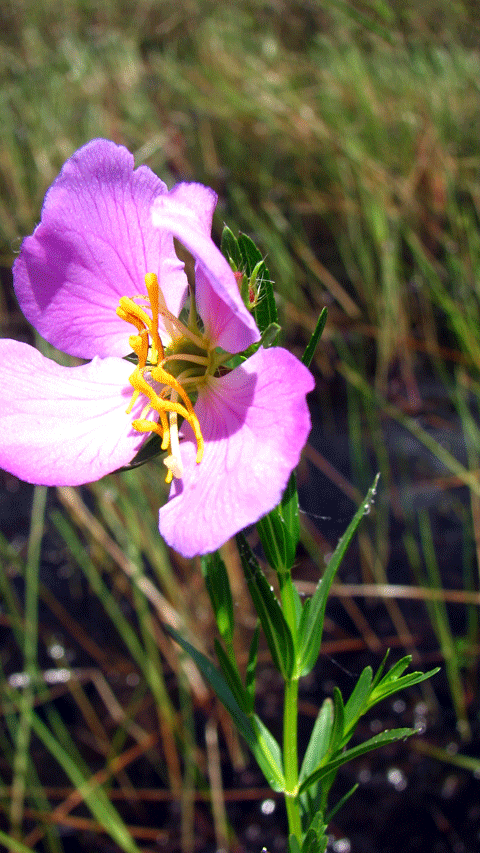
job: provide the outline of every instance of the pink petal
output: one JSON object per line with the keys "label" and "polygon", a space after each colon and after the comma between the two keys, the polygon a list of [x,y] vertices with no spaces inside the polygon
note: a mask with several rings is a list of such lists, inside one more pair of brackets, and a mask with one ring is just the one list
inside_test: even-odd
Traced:
{"label": "pink petal", "polygon": [[203,320],[205,333],[208,339],[229,353],[237,353],[238,349],[238,342],[245,339],[244,311],[240,312],[231,308],[219,295],[208,276],[203,267],[197,264],[196,271],[196,301],[198,312]]}
{"label": "pink petal", "polygon": [[118,358],[96,359],[86,365],[68,368],[46,358],[29,345],[10,340],[0,340],[0,395],[2,402],[0,417],[0,467],[28,482],[47,485],[76,485],[97,480],[120,467],[129,463],[147,437],[133,430],[130,423],[142,407],[139,400],[135,408],[136,414],[125,414],[132,393],[128,378],[132,371],[132,365]]}
{"label": "pink petal", "polygon": [[205,451],[202,463],[195,463],[196,446],[189,425],[184,425],[185,440],[181,445],[184,474],[182,480],[174,480],[168,502],[160,511],[160,532],[170,546],[187,557],[214,551],[236,532],[255,522],[278,504],[292,471],[296,466],[311,427],[306,395],[313,387],[313,379],[309,371],[291,354],[280,348],[262,349],[224,378],[213,380],[210,388],[200,395],[195,408],[205,440]]}
{"label": "pink petal", "polygon": [[236,280],[228,263],[214,243],[210,235],[212,200],[217,198],[211,189],[198,184],[180,184],[169,193],[157,198],[152,209],[152,222],[157,228],[170,232],[190,251],[197,261],[196,290],[197,307],[206,329],[215,325],[211,319],[218,311],[224,320],[228,314],[234,315],[229,325],[224,321],[220,341],[215,339],[216,344],[233,353],[241,352],[261,338],[254,319],[243,303]]}
{"label": "pink petal", "polygon": [[40,224],[31,236],[26,238],[14,266],[14,284],[19,303],[26,317],[47,340],[62,351],[85,358],[112,355],[124,356],[131,350],[127,339],[134,331],[133,326],[118,318],[115,312],[120,297],[145,293],[144,275],[149,271],[158,274],[170,310],[177,315],[185,297],[186,279],[182,264],[176,256],[171,236],[152,228],[151,211],[153,199],[166,192],[166,185],[145,165],[134,171],[133,157],[125,148],[97,138],[77,151],[67,162],[46,195]]}

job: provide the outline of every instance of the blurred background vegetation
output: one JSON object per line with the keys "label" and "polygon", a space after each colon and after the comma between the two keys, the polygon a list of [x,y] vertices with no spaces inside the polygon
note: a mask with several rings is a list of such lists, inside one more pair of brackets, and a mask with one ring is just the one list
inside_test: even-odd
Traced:
{"label": "blurred background vegetation", "polygon": [[[97,135],[123,143],[171,185],[179,180],[202,181],[217,190],[216,238],[225,222],[252,235],[265,255],[277,288],[286,344],[300,354],[323,306],[330,310],[327,328],[314,365],[318,388],[312,399],[314,428],[300,476],[304,529],[297,576],[306,595],[378,469],[382,476],[376,510],[361,532],[357,550],[336,592],[340,604],[332,616],[332,652],[366,650],[377,660],[388,644],[415,652],[417,667],[442,659],[447,686],[427,688],[421,702],[438,724],[435,746],[426,740],[418,749],[467,772],[480,769],[472,744],[478,743],[478,552],[480,548],[479,411],[480,381],[480,148],[480,18],[475,0],[262,0],[237,0],[232,4],[203,0],[63,0],[3,0],[0,9],[0,334],[33,341],[13,297],[9,270],[22,239],[38,223],[44,193],[73,150]],[[1,482],[2,710],[0,804],[6,849],[82,850],[93,841],[96,850],[156,850],[261,849],[269,835],[251,804],[246,835],[241,799],[254,803],[268,796],[224,717],[196,673],[160,628],[164,622],[183,627],[205,651],[212,651],[212,620],[198,567],[165,552],[155,527],[163,479],[156,465],[113,477],[80,492],[31,490],[4,474]],[[225,550],[238,601],[239,647],[252,630],[252,617],[233,551]],[[281,700],[266,662],[258,697],[272,716]],[[324,680],[306,686],[305,722],[320,703]],[[403,710],[410,725],[418,697]],[[362,840],[377,850],[367,827]]]}

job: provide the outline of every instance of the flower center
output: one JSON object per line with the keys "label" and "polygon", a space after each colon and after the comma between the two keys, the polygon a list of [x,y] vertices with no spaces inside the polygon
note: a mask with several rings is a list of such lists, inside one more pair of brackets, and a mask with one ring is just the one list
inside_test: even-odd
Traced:
{"label": "flower center", "polygon": [[[155,274],[147,273],[145,280],[147,296],[122,297],[116,310],[117,315],[134,326],[138,332],[129,337],[129,343],[139,362],[128,379],[134,390],[127,410],[128,414],[141,393],[148,399],[140,418],[133,420],[132,425],[139,433],[154,432],[162,438],[161,449],[170,451],[164,462],[168,469],[165,482],[170,483],[174,477],[181,479],[183,472],[178,431],[178,416],[186,420],[192,428],[197,444],[196,462],[201,463],[204,450],[204,442],[199,422],[185,386],[195,393],[207,374],[213,372],[212,353],[198,329],[194,302],[192,297],[189,325],[185,325],[169,311]],[[165,348],[161,341],[158,326],[160,315],[171,342]],[[145,417],[153,409],[158,415],[158,421],[153,421]]]}

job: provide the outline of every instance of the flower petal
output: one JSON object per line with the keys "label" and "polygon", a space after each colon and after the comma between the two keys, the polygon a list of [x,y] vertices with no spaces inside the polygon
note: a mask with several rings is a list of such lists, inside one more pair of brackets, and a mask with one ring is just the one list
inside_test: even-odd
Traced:
{"label": "flower petal", "polygon": [[28,482],[47,485],[76,485],[96,480],[130,462],[146,438],[132,429],[131,423],[142,404],[137,403],[136,414],[125,414],[132,392],[128,380],[133,365],[118,358],[95,359],[88,364],[71,368],[60,366],[28,345],[10,340],[0,340],[0,395],[2,402],[0,417],[0,467]]}
{"label": "flower petal", "polygon": [[152,219],[154,226],[171,233],[190,251],[197,261],[196,288],[195,296],[199,313],[207,331],[217,311],[225,319],[230,314],[230,324],[224,323],[219,340],[214,339],[216,344],[233,353],[241,352],[261,338],[254,320],[242,301],[237,283],[229,265],[211,238],[211,220],[217,197],[210,189],[199,184],[179,184],[168,193],[157,198],[152,209]]}
{"label": "flower petal", "polygon": [[46,195],[40,225],[23,242],[20,255],[14,265],[14,284],[20,307],[27,318],[46,339],[60,350],[84,358],[112,355],[125,356],[130,350],[128,338],[134,329],[115,314],[120,297],[145,293],[144,275],[148,272],[156,273],[161,281],[169,309],[177,315],[185,296],[187,283],[182,264],[176,256],[171,235],[154,229],[151,222],[151,209],[154,198],[167,192],[165,184],[145,165],[134,171],[134,158],[125,148],[98,138],[77,151],[67,162]]}
{"label": "flower petal", "polygon": [[292,355],[282,348],[260,349],[246,362],[224,377],[212,380],[210,389],[200,394],[195,408],[205,441],[205,451],[201,464],[195,462],[196,447],[190,426],[184,424],[182,430],[186,439],[181,445],[184,474],[182,480],[173,481],[169,502],[160,510],[160,532],[171,547],[188,557],[213,551],[242,528],[255,522],[277,505],[287,484],[291,472],[296,466],[311,427],[306,395],[313,387],[313,375]]}

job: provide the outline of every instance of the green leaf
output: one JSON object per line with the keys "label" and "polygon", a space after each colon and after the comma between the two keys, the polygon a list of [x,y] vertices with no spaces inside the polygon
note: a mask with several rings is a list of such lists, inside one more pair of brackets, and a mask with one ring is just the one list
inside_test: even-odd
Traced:
{"label": "green leaf", "polygon": [[318,811],[314,816],[306,833],[301,849],[301,853],[323,853],[326,849],[328,841],[328,837],[326,833],[327,827],[323,820],[323,815]]}
{"label": "green leaf", "polygon": [[390,672],[386,674],[382,680],[371,693],[368,702],[367,709],[372,707],[380,701],[387,697],[412,686],[421,683],[434,675],[441,669],[438,667],[426,673],[418,672],[410,673],[404,676],[399,677],[398,675],[393,679],[389,678]]}
{"label": "green leaf", "polygon": [[333,725],[331,733],[331,738],[328,750],[331,754],[335,753],[340,747],[342,743],[344,735],[344,722],[345,720],[343,700],[341,692],[336,685],[333,689],[334,712]]}
{"label": "green leaf", "polygon": [[220,634],[227,644],[231,644],[233,640],[234,624],[234,612],[232,595],[227,571],[223,560],[217,551],[201,558],[201,567]]}
{"label": "green leaf", "polygon": [[298,497],[295,474],[292,473],[279,505],[266,516],[257,523],[257,528],[267,560],[271,566],[280,572],[290,571],[294,563],[300,535]]}
{"label": "green leaf", "polygon": [[194,661],[205,679],[210,685],[220,700],[229,712],[238,730],[251,750],[270,787],[274,790],[280,792],[285,790],[285,782],[281,760],[280,747],[273,737],[263,724],[260,725],[256,717],[249,718],[241,708],[224,677],[207,657],[193,646],[169,625],[164,625],[165,629]]}
{"label": "green leaf", "polygon": [[221,240],[221,251],[224,256],[228,260],[234,271],[238,271],[242,269],[243,261],[242,254],[239,247],[237,238],[234,235],[228,226],[224,225]]}
{"label": "green leaf", "polygon": [[388,681],[396,680],[400,677],[410,664],[412,660],[412,655],[406,655],[397,661],[388,671],[383,677],[381,681],[376,685],[375,690],[382,684]]}
{"label": "green leaf", "polygon": [[[279,744],[258,715],[253,714],[250,719],[255,732],[265,765],[269,769],[268,776],[265,772],[265,768],[260,765],[266,778],[273,790],[284,791],[286,786],[283,771],[282,753]],[[271,781],[273,779],[279,787],[275,788]]]}
{"label": "green leaf", "polygon": [[252,713],[254,708],[255,698],[255,691],[256,671],[258,656],[259,637],[260,629],[259,622],[257,621],[250,648],[245,678],[245,689],[249,699],[248,713]]}
{"label": "green leaf", "polygon": [[240,557],[246,580],[253,603],[263,628],[274,664],[284,677],[290,679],[294,664],[294,647],[291,633],[273,589],[268,582],[245,537],[243,533],[238,533],[236,539]]}
{"label": "green leaf", "polygon": [[359,507],[346,531],[339,541],[335,550],[327,565],[325,572],[319,583],[308,608],[304,606],[299,628],[299,638],[297,664],[297,675],[305,675],[309,673],[315,664],[318,657],[322,638],[324,617],[327,600],[331,585],[347,549],[363,517],[369,510],[376,491],[379,475],[377,475],[373,484]]}
{"label": "green leaf", "polygon": [[387,661],[390,654],[390,649],[387,649],[384,657],[373,679],[371,690],[375,689],[380,682],[381,678],[382,678]]}
{"label": "green leaf", "polygon": [[292,834],[289,836],[288,845],[288,853],[301,853],[300,845],[297,837]]}
{"label": "green leaf", "polygon": [[328,842],[328,837],[326,834],[327,825],[323,825],[318,832],[316,829],[310,828],[307,832],[302,845],[301,853],[324,853],[326,850]]}
{"label": "green leaf", "polygon": [[302,361],[305,366],[309,367],[312,361],[317,346],[325,327],[328,312],[326,307],[324,307],[319,315],[315,329],[306,348],[302,358]]}
{"label": "green leaf", "polygon": [[275,507],[271,512],[258,521],[256,526],[267,561],[278,572],[283,573],[290,570],[294,562],[296,545],[294,550],[292,541],[278,507]]}
{"label": "green leaf", "polygon": [[333,818],[348,800],[355,792],[359,788],[359,783],[355,783],[351,789],[342,797],[328,813],[325,818],[326,825],[328,826]]}
{"label": "green leaf", "polygon": [[300,783],[311,774],[316,769],[327,753],[331,739],[334,717],[333,704],[331,699],[327,697],[324,701],[317,716],[303,760],[299,776]]}
{"label": "green leaf", "polygon": [[300,536],[299,509],[295,471],[291,473],[287,486],[281,500],[280,504],[282,516],[288,532],[296,551]]}
{"label": "green leaf", "polygon": [[216,653],[222,673],[236,700],[243,711],[248,715],[251,711],[249,697],[245,690],[239,673],[235,663],[230,659],[216,637],[214,643]]}
{"label": "green leaf", "polygon": [[342,765],[361,756],[373,750],[396,741],[403,739],[415,734],[415,730],[407,728],[403,728],[382,732],[360,745],[343,752],[338,756],[331,759],[321,766],[302,782],[299,789],[299,793],[305,791],[311,784],[320,780]]}
{"label": "green leaf", "polygon": [[345,720],[345,730],[348,731],[352,728],[360,717],[364,714],[368,707],[368,701],[371,689],[373,672],[371,667],[367,665],[362,672],[345,706],[344,712]]}

